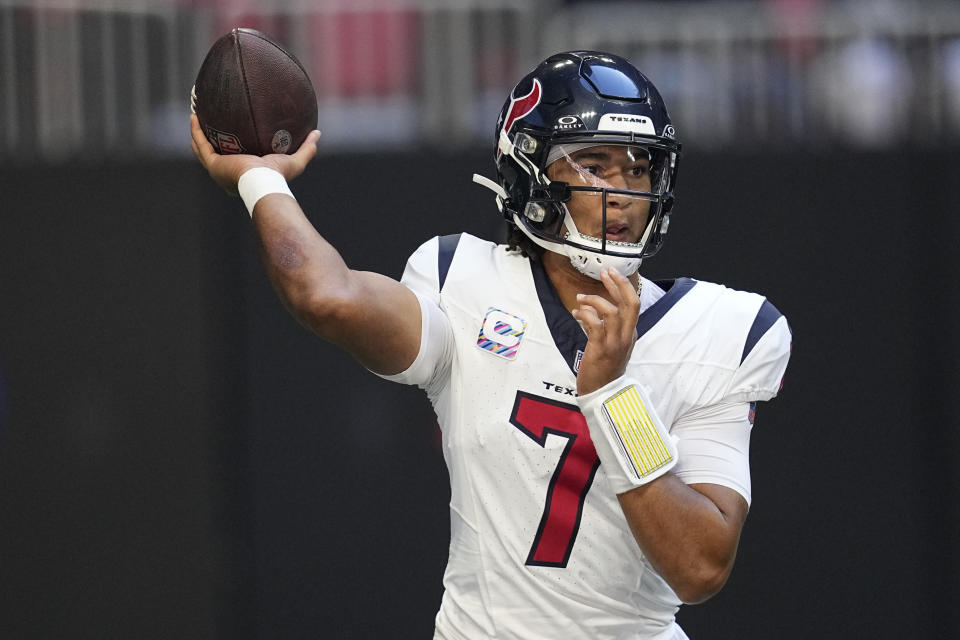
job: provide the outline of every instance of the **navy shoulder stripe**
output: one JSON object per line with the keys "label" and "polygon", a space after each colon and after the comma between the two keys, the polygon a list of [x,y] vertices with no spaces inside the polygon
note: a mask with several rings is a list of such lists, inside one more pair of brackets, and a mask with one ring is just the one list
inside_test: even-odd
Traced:
{"label": "navy shoulder stripe", "polygon": [[748,333],[741,359],[741,364],[746,358],[760,339],[782,315],[776,307],[767,300],[765,300],[758,312]]}
{"label": "navy shoulder stripe", "polygon": [[439,285],[438,290],[442,290],[454,255],[461,238],[462,234],[452,234],[439,237],[438,264]]}
{"label": "navy shoulder stripe", "polygon": [[693,288],[697,281],[691,278],[684,277],[669,281],[656,281],[656,284],[665,290],[665,294],[647,309],[642,312],[638,318],[637,325],[638,339],[655,326],[677,302]]}

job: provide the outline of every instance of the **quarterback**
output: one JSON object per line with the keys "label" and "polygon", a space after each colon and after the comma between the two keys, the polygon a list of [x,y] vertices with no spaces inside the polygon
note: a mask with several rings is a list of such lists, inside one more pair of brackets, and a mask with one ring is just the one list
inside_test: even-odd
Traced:
{"label": "quarterback", "polygon": [[451,485],[451,541],[434,638],[446,640],[684,639],[674,617],[681,603],[701,603],[720,590],[730,575],[751,497],[749,444],[754,404],[777,395],[789,358],[792,338],[785,317],[762,296],[690,278],[653,282],[639,275],[641,260],[659,251],[668,230],[681,147],[662,100],[654,85],[625,59],[607,53],[580,51],[551,55],[518,83],[502,108],[495,135],[496,178],[473,177],[493,191],[498,211],[507,219],[508,241],[500,245],[465,234],[430,238],[412,254],[400,283],[379,274],[351,270],[308,221],[287,186],[316,154],[317,131],[292,156],[222,156],[215,153],[192,116],[192,147],[216,182],[243,198],[261,240],[266,270],[287,307],[308,329],[349,351],[363,366],[386,378],[425,389],[437,413]]}

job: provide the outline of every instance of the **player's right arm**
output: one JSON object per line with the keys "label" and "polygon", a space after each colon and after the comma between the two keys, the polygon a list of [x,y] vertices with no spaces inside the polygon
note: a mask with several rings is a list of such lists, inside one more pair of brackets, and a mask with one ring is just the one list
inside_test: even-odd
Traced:
{"label": "player's right arm", "polygon": [[[320,235],[306,217],[295,199],[286,194],[270,193],[256,201],[252,215],[262,246],[262,259],[269,277],[283,303],[297,320],[320,337],[344,348],[366,367],[377,373],[388,375],[404,371],[415,359],[420,347],[421,311],[417,298],[408,288],[398,282],[380,274],[351,270],[334,247]],[[265,167],[278,171],[288,182],[300,174],[315,154],[319,132],[312,132],[297,152],[291,155],[218,155],[205,137],[196,117],[191,115],[192,149],[214,180],[229,192],[236,195],[239,177],[252,168]]]}

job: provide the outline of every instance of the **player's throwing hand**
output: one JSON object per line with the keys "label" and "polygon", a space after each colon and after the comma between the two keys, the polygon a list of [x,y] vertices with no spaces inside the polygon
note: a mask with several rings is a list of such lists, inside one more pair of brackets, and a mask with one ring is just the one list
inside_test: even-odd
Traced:
{"label": "player's throwing hand", "polygon": [[191,148],[204,167],[215,181],[230,194],[238,195],[237,183],[241,175],[249,169],[257,167],[265,167],[279,171],[288,182],[300,175],[316,154],[320,132],[316,130],[310,133],[295,154],[272,154],[261,157],[243,154],[224,155],[218,154],[203,133],[196,115],[191,114]]}
{"label": "player's throwing hand", "polygon": [[624,374],[628,362],[637,338],[636,326],[640,309],[640,302],[636,290],[628,278],[611,268],[601,273],[601,281],[610,295],[612,302],[600,296],[580,294],[576,297],[580,308],[573,310],[574,317],[581,322],[588,339],[577,377],[577,390],[580,395],[588,394]]}

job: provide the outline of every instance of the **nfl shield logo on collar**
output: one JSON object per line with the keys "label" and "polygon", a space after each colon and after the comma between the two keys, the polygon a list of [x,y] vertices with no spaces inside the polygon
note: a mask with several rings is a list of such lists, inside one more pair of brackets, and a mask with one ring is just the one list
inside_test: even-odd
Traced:
{"label": "nfl shield logo on collar", "polygon": [[526,321],[515,315],[490,307],[487,312],[478,335],[477,344],[479,348],[509,360],[513,360],[516,356],[526,328]]}

